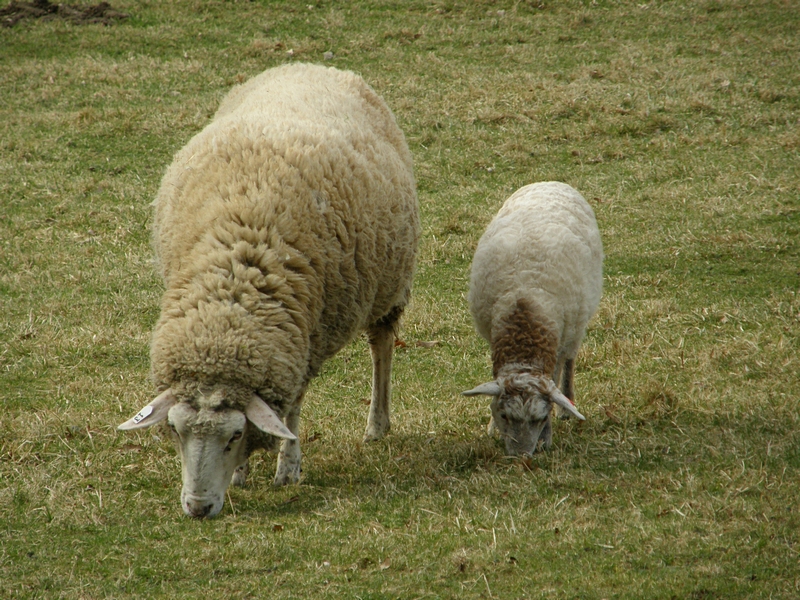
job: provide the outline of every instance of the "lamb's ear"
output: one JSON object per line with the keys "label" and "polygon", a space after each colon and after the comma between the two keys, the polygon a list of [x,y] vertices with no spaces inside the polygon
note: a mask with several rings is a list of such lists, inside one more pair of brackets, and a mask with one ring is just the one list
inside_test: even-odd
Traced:
{"label": "lamb's ear", "polygon": [[171,389],[167,389],[158,396],[150,403],[144,407],[132,418],[117,427],[118,430],[131,430],[149,427],[163,420],[167,417],[169,410],[177,401]]}
{"label": "lamb's ear", "polygon": [[498,396],[502,393],[502,389],[497,381],[492,381],[480,385],[471,390],[462,392],[462,395],[467,396],[487,395],[490,396]]}
{"label": "lamb's ear", "polygon": [[277,415],[258,395],[254,394],[246,408],[245,413],[249,421],[264,432],[277,437],[289,440],[296,440],[297,438],[285,425]]}
{"label": "lamb's ear", "polygon": [[550,400],[566,411],[580,420],[585,420],[585,417],[578,411],[574,405],[553,383],[553,384],[549,391],[549,396]]}

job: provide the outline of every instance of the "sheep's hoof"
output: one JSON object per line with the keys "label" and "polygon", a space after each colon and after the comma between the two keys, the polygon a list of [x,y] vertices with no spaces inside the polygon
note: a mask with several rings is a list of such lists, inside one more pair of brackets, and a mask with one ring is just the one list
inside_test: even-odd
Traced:
{"label": "sheep's hoof", "polygon": [[280,487],[299,483],[301,473],[300,464],[287,466],[283,465],[279,465],[277,472],[273,481],[273,487]]}
{"label": "sheep's hoof", "polygon": [[384,436],[382,435],[366,433],[363,438],[363,443],[367,443],[377,441],[383,438]]}
{"label": "sheep's hoof", "polygon": [[280,487],[285,487],[283,486],[298,484],[300,479],[299,476],[288,476],[282,477],[276,476],[273,481],[272,485],[277,488]]}
{"label": "sheep's hoof", "polygon": [[249,473],[249,461],[244,463],[235,469],[231,482],[233,486],[240,487],[245,487],[247,477]]}
{"label": "sheep's hoof", "polygon": [[366,429],[365,434],[363,438],[363,442],[366,443],[380,440],[387,434],[390,429],[388,425],[382,428],[371,426],[373,425],[368,425]]}

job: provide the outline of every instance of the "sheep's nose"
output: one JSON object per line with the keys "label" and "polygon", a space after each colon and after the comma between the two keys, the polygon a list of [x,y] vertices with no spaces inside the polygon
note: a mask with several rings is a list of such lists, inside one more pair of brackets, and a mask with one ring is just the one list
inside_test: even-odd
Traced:
{"label": "sheep's nose", "polygon": [[204,518],[208,516],[213,508],[213,503],[207,503],[189,500],[185,504],[185,511],[188,516],[195,518]]}

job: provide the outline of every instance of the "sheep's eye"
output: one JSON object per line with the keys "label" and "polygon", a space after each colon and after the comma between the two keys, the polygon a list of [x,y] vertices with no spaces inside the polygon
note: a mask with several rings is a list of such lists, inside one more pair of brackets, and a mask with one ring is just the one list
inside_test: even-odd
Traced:
{"label": "sheep's eye", "polygon": [[243,433],[241,430],[237,430],[230,439],[225,449],[225,452],[229,452],[233,443],[241,439]]}

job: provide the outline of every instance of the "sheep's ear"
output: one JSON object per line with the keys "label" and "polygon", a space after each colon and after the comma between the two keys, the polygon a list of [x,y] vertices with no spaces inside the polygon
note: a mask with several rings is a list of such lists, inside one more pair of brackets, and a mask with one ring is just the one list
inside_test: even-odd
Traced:
{"label": "sheep's ear", "polygon": [[551,401],[572,415],[580,420],[585,420],[585,417],[579,412],[571,401],[553,384],[548,394]]}
{"label": "sheep's ear", "polygon": [[297,438],[285,425],[277,415],[259,396],[254,394],[246,408],[245,413],[249,421],[265,433],[284,439],[291,440],[296,440]]}
{"label": "sheep's ear", "polygon": [[502,389],[497,381],[492,381],[480,385],[471,390],[462,392],[462,395],[467,396],[487,395],[490,396],[498,396],[502,393]]}
{"label": "sheep's ear", "polygon": [[149,427],[163,420],[167,417],[170,408],[176,403],[177,399],[174,395],[171,389],[167,389],[158,396],[150,403],[144,407],[132,418],[117,427],[118,430],[131,430]]}

